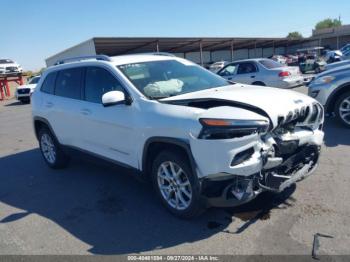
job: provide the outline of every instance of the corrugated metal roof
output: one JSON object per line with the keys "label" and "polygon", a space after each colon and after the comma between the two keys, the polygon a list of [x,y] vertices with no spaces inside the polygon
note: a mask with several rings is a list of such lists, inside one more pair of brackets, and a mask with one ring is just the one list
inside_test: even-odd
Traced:
{"label": "corrugated metal roof", "polygon": [[95,37],[93,39],[97,54],[116,55],[135,53],[152,52],[157,52],[155,51],[178,53],[196,52],[200,50],[200,44],[203,51],[230,50],[232,45],[234,50],[245,48],[254,48],[269,47],[273,46],[277,47],[282,46],[298,44],[305,42],[307,40],[290,40],[286,38],[246,38],[204,37],[202,38],[198,37],[194,38],[174,37]]}

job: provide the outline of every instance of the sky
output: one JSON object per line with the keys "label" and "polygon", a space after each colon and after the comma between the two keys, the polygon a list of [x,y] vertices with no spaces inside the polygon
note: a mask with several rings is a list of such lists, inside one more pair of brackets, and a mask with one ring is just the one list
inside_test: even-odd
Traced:
{"label": "sky", "polygon": [[0,46],[0,58],[10,58],[20,63],[25,70],[37,70],[45,66],[45,58],[93,37],[102,37],[106,36],[121,37],[125,36],[132,37],[144,36],[195,37],[285,37],[290,31],[299,31],[305,36],[310,36],[313,28],[317,22],[328,17],[335,18],[341,17],[343,24],[350,24],[350,0],[342,0],[222,0],[218,1],[206,0],[0,0],[1,21]]}

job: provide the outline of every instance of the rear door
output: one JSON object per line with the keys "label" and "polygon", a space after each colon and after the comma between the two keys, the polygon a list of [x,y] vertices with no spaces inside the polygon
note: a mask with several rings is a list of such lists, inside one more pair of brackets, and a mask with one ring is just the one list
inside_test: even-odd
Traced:
{"label": "rear door", "polygon": [[80,147],[81,145],[81,130],[82,132],[80,121],[81,116],[80,111],[82,100],[81,102],[81,97],[83,70],[82,68],[71,68],[67,69],[61,70],[57,73],[55,84],[54,95],[43,104],[50,110],[51,114],[49,121],[54,130],[54,131],[60,142],[65,145]]}

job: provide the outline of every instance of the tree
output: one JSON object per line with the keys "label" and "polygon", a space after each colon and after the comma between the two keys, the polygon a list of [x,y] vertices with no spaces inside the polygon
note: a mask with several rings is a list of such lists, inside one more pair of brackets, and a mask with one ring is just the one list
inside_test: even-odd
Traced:
{"label": "tree", "polygon": [[290,32],[287,36],[287,38],[292,39],[302,39],[303,37],[301,33],[297,31],[293,31],[295,32]]}
{"label": "tree", "polygon": [[342,24],[341,20],[339,19],[335,19],[327,18],[317,23],[315,27],[316,30],[328,28],[332,28],[341,26]]}

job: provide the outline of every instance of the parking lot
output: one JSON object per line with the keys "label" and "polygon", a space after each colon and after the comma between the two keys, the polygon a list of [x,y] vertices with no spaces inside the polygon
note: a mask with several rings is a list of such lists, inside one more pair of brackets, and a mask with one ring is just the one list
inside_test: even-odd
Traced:
{"label": "parking lot", "polygon": [[[251,203],[240,207],[223,209],[212,208],[198,218],[190,221],[179,220],[168,213],[160,204],[147,183],[141,182],[124,169],[90,159],[79,157],[74,157],[70,166],[63,170],[52,170],[47,167],[42,158],[32,128],[30,105],[23,105],[13,100],[0,102],[0,254],[117,254],[140,253],[167,254],[311,254],[314,234],[319,233],[330,235],[335,238],[320,238],[319,254],[349,254],[350,238],[350,161],[350,141],[349,130],[340,126],[331,118],[326,119],[325,130],[325,140],[319,168],[314,175],[279,195],[263,194]],[[298,88],[298,92],[305,92],[306,88]]]}

